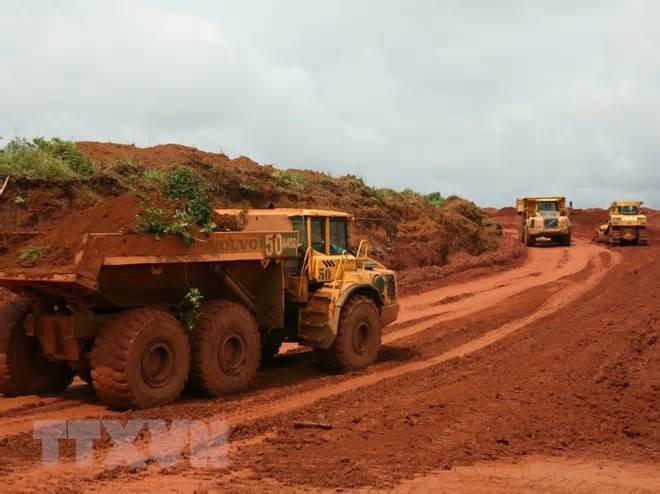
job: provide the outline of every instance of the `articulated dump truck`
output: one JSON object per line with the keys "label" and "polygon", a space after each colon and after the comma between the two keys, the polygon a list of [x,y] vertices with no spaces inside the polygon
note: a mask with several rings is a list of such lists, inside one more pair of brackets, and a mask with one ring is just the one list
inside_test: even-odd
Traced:
{"label": "articulated dump truck", "polygon": [[549,196],[545,197],[533,197],[517,198],[516,203],[516,211],[520,215],[519,240],[528,246],[533,246],[538,238],[544,237],[552,241],[556,241],[565,246],[571,246],[572,226],[567,214],[565,198],[560,196]]}
{"label": "articulated dump truck", "polygon": [[649,233],[647,227],[646,216],[640,213],[640,209],[643,202],[639,201],[619,201],[612,202],[609,208],[608,213],[608,223],[600,225],[596,228],[596,240],[600,242],[604,242],[614,245],[619,245],[623,243],[630,243],[644,245],[648,245]]}
{"label": "articulated dump truck", "polygon": [[[219,210],[220,215],[240,215],[244,227],[241,231],[212,233],[205,239],[188,246],[176,236],[157,237],[144,234],[86,234],[71,266],[47,271],[26,268],[0,273],[0,285],[21,296],[0,308],[0,392],[6,396],[61,391],[69,385],[75,375],[92,385],[99,399],[109,408],[119,410],[160,406],[176,400],[186,385],[207,396],[219,396],[247,388],[254,379],[261,360],[275,356],[284,340],[312,347],[324,366],[339,371],[361,370],[374,362],[379,351],[381,329],[399,316],[395,274],[368,256],[370,246],[363,240],[355,252],[348,251],[348,214],[332,211],[293,209],[241,211]],[[187,325],[181,314],[181,303],[193,289],[204,298],[193,324]]]}

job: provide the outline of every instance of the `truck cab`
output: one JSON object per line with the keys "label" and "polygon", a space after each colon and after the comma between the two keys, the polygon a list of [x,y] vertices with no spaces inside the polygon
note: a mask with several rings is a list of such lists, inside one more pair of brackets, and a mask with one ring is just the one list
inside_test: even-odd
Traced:
{"label": "truck cab", "polygon": [[516,212],[521,216],[519,230],[519,240],[529,246],[533,246],[538,238],[542,237],[558,242],[562,245],[570,246],[572,229],[571,223],[567,213],[565,196],[545,196],[541,197],[525,197],[516,199]]}
{"label": "truck cab", "polygon": [[[298,232],[297,257],[285,260],[285,275],[286,327],[279,339],[307,345],[319,350],[329,350],[336,341],[344,308],[355,299],[369,300],[377,314],[379,328],[396,321],[399,309],[395,273],[368,256],[372,247],[367,240],[361,240],[356,247],[351,245],[349,235],[351,216],[344,212],[318,209],[278,208],[277,209],[215,210],[220,215],[232,214],[242,216],[244,222],[243,231],[267,231],[287,229]],[[274,331],[271,346],[263,349],[268,355],[277,346],[278,335]],[[276,238],[274,247],[276,251],[278,247]]]}

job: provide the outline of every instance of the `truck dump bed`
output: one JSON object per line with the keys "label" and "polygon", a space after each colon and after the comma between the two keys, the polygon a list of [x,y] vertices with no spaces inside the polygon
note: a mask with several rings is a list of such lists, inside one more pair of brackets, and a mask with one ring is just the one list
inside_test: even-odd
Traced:
{"label": "truck dump bed", "polygon": [[[91,298],[101,301],[107,297],[99,288],[99,276],[103,269],[129,267],[140,267],[156,274],[168,265],[192,266],[204,263],[259,261],[265,266],[270,260],[296,258],[298,247],[298,233],[294,231],[217,232],[188,246],[176,235],[169,235],[159,238],[149,234],[84,234],[81,245],[71,264],[63,266],[55,266],[16,268],[0,272],[0,286],[18,293],[41,292],[68,299]],[[136,289],[133,285],[141,283],[142,279],[125,279],[126,289]]]}

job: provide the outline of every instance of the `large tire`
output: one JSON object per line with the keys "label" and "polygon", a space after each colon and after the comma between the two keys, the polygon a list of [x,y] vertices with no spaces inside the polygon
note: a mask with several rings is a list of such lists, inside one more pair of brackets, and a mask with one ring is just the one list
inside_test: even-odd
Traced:
{"label": "large tire", "polygon": [[200,318],[191,334],[192,360],[190,382],[192,390],[210,396],[219,396],[243,390],[249,387],[255,379],[260,361],[261,340],[257,323],[253,315],[242,305],[226,301],[212,301],[202,306]]}
{"label": "large tire", "polygon": [[140,409],[165,405],[176,400],[184,387],[188,377],[190,366],[190,348],[187,334],[178,320],[167,312],[151,309],[136,309],[124,312],[104,327],[95,342],[91,358],[93,386],[100,400],[108,407],[115,410]]}
{"label": "large tire", "polygon": [[529,234],[528,230],[526,229],[525,228],[524,235],[524,241],[525,245],[530,247],[535,245],[535,237]]}
{"label": "large tire", "polygon": [[67,364],[63,362],[50,362],[43,356],[40,344],[38,339],[27,335],[25,331],[25,320],[31,309],[31,302],[27,300],[17,300],[0,306],[0,392],[5,396],[15,396],[55,392],[60,392],[67,388],[73,379],[73,373]]}
{"label": "large tire", "polygon": [[328,370],[343,372],[361,370],[373,364],[377,358],[381,342],[381,324],[377,308],[373,300],[365,296],[353,296],[342,306],[337,335],[331,349],[317,351],[321,365]]}
{"label": "large tire", "polygon": [[571,233],[568,233],[568,234],[561,237],[561,245],[564,246],[570,246],[571,244]]}

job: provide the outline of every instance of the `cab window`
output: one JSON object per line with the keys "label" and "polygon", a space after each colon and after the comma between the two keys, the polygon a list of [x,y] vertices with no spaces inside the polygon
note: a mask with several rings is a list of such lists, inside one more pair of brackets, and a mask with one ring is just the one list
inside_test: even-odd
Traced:
{"label": "cab window", "polygon": [[552,211],[550,212],[558,211],[558,206],[557,202],[551,201],[542,201],[538,203],[539,205],[539,211]]}
{"label": "cab window", "polygon": [[639,210],[637,206],[631,206],[633,205],[629,206],[621,206],[617,209],[619,209],[619,213],[623,215],[635,215],[639,214]]}
{"label": "cab window", "polygon": [[302,248],[303,254],[307,249],[307,235],[304,217],[300,216],[291,217],[291,222],[294,230],[299,233],[299,241]]}
{"label": "cab window", "polygon": [[340,255],[344,253],[344,251],[348,250],[347,223],[344,218],[330,218],[330,255]]}
{"label": "cab window", "polygon": [[311,218],[311,226],[312,246],[313,250],[322,253],[326,253],[325,232],[325,218]]}

